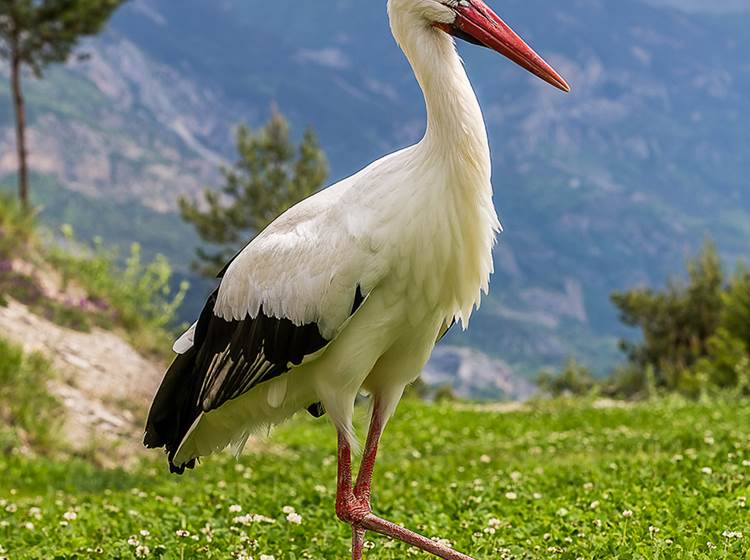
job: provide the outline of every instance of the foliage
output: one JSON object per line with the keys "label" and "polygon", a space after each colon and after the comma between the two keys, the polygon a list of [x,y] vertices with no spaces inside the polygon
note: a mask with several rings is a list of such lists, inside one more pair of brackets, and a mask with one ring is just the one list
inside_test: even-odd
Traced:
{"label": "foliage", "polygon": [[596,389],[600,394],[619,397],[652,397],[658,393],[675,391],[695,397],[719,390],[731,389],[740,393],[750,391],[750,271],[740,263],[735,274],[727,279],[722,270],[722,265],[713,243],[707,242],[700,253],[687,262],[687,281],[670,280],[663,290],[640,288],[612,295],[612,300],[619,310],[622,321],[627,325],[641,329],[642,337],[638,342],[620,341],[628,359],[627,364],[617,368],[606,380],[599,382],[584,374],[579,381],[579,371],[570,365],[560,375],[547,374],[539,380],[542,388],[555,395],[563,393],[581,394]]}
{"label": "foliage", "polygon": [[202,239],[218,249],[212,253],[199,248],[195,269],[205,275],[213,277],[249,237],[258,233],[282,212],[322,187],[328,173],[328,164],[312,130],[307,129],[298,148],[291,142],[288,122],[276,110],[264,128],[254,133],[245,125],[239,125],[236,135],[236,145],[239,158],[233,167],[222,169],[225,184],[220,191],[206,189],[203,194],[204,202],[193,202],[185,198],[180,199],[180,208],[183,219],[193,225]]}
{"label": "foliage", "polygon": [[19,204],[9,196],[4,193],[0,193],[0,265],[24,252],[25,247],[32,239],[35,227],[35,217],[31,214],[23,212]]}
{"label": "foliage", "polygon": [[0,455],[7,454],[21,443],[41,452],[53,450],[59,447],[58,440],[59,416],[62,405],[48,392],[47,385],[53,374],[50,364],[39,354],[24,355],[21,349],[0,338]]}
{"label": "foliage", "polygon": [[725,293],[722,294],[721,326],[731,333],[750,350],[750,270],[744,265],[740,265]]}
{"label": "foliage", "polygon": [[41,76],[43,68],[49,64],[65,62],[81,37],[98,33],[112,14],[125,0],[0,0],[0,56],[7,58],[17,56],[21,62],[31,68],[37,76]]}
{"label": "foliage", "polygon": [[632,363],[643,368],[650,366],[654,368],[659,386],[672,390],[679,388],[681,373],[695,364],[697,360],[706,355],[708,340],[716,330],[719,324],[722,305],[722,292],[724,288],[724,278],[719,257],[713,244],[707,242],[702,252],[688,263],[688,283],[671,280],[664,291],[640,288],[626,292],[612,294],[612,300],[619,310],[623,322],[627,325],[640,328],[644,339],[639,343],[623,341],[620,345]]}
{"label": "foliage", "polygon": [[538,385],[542,391],[553,396],[570,395],[585,395],[591,393],[594,389],[596,385],[596,380],[587,367],[581,364],[574,359],[570,359],[566,364],[562,371],[558,374],[548,371],[544,371],[539,374],[537,381]]}
{"label": "foliage", "polygon": [[[477,558],[530,560],[556,558],[741,559],[747,554],[750,445],[750,401],[717,399],[692,402],[672,398],[613,408],[594,407],[576,400],[543,402],[528,410],[505,414],[451,405],[427,405],[414,401],[404,402],[386,431],[374,480],[373,510],[405,526],[450,539],[457,548]],[[148,558],[190,558],[221,559],[273,555],[276,559],[343,558],[349,549],[350,531],[335,518],[335,434],[326,420],[314,421],[303,415],[276,431],[269,445],[258,443],[237,463],[227,455],[209,458],[181,478],[168,475],[164,459],[155,451],[134,471],[101,470],[79,460],[61,462],[0,456],[0,478],[15,494],[0,494],[0,542],[10,558],[133,558],[148,551]],[[392,560],[429,557],[410,552],[407,546],[368,533],[367,559]],[[288,519],[283,507],[293,507],[301,517],[299,525]]]}
{"label": "foliage", "polygon": [[72,227],[67,226],[62,229],[69,246],[53,248],[50,252],[49,261],[63,274],[65,282],[74,281],[83,287],[94,304],[113,311],[113,323],[125,329],[136,347],[152,353],[163,353],[165,348],[169,348],[174,318],[188,288],[187,283],[182,282],[176,292],[171,286],[172,270],[165,257],[158,255],[150,262],[142,262],[140,245],[133,244],[123,267],[119,265],[116,251],[106,249],[100,239],[95,239],[92,248],[85,248],[75,240]]}

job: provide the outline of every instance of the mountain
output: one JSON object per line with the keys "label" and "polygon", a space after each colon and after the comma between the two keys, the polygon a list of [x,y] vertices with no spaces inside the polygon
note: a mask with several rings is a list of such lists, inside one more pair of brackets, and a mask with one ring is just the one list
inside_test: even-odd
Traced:
{"label": "mountain", "polygon": [[[725,258],[732,260],[747,254],[750,237],[750,131],[748,127],[750,74],[750,12],[742,2],[674,2],[670,0],[577,0],[553,4],[539,0],[508,0],[494,7],[573,85],[573,94],[563,95],[493,53],[470,45],[459,46],[485,112],[493,151],[495,202],[506,230],[499,240],[491,292],[467,333],[452,332],[445,344],[472,348],[525,375],[573,354],[602,372],[618,358],[615,340],[624,333],[607,298],[614,289],[663,282],[708,235],[716,240]],[[82,46],[90,60],[51,70],[43,83],[27,79],[30,107],[32,159],[37,177],[56,198],[45,210],[51,224],[63,221],[60,205],[72,206],[87,231],[100,231],[111,243],[135,238],[170,255],[184,273],[196,236],[172,214],[178,194],[195,195],[202,186],[218,182],[218,166],[233,159],[232,128],[237,122],[262,123],[275,103],[290,117],[298,134],[308,125],[314,126],[331,160],[334,180],[354,172],[368,162],[421,138],[425,116],[421,95],[404,58],[389,35],[384,1],[340,0],[325,2],[240,0],[200,1],[136,0],[123,7],[102,36]],[[11,114],[5,87],[0,90],[0,174],[13,171]],[[142,216],[141,227],[110,230],[104,215],[126,217],[134,212]],[[76,191],[75,204],[59,193]],[[203,294],[195,293],[191,312]]]}

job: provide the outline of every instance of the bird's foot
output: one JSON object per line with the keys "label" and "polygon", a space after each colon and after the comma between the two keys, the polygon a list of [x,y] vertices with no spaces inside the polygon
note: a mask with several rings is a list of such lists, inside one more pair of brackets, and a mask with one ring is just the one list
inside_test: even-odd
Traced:
{"label": "bird's foot", "polygon": [[473,560],[472,558],[449,547],[442,543],[428,538],[374,515],[371,510],[368,498],[360,498],[353,494],[337,501],[336,510],[339,519],[352,527],[352,560],[362,560],[365,531],[372,531],[406,543],[445,560]]}
{"label": "bird's foot", "polygon": [[339,519],[352,527],[352,560],[362,560],[364,544],[365,530],[362,525],[366,517],[371,514],[369,499],[356,497],[353,493],[345,497],[337,499],[336,508],[336,512]]}

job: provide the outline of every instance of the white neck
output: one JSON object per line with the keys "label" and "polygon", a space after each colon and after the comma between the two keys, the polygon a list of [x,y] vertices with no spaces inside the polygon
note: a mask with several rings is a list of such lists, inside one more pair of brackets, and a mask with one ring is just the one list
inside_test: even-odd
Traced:
{"label": "white neck", "polygon": [[489,186],[491,165],[487,134],[481,110],[452,38],[444,32],[433,27],[422,21],[415,21],[407,14],[392,14],[391,23],[394,35],[410,63],[423,92],[426,104],[428,120],[425,135],[418,148],[430,159],[435,157],[447,163],[459,161],[463,167],[470,166],[474,172],[479,173],[485,183]]}

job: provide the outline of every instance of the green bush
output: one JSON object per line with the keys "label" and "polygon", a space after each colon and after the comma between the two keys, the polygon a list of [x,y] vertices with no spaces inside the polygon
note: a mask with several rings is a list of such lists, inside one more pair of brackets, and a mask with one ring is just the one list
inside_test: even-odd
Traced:
{"label": "green bush", "polygon": [[720,321],[721,326],[731,333],[736,338],[744,343],[746,348],[750,350],[750,272],[745,265],[741,264],[732,279],[726,291],[722,295],[722,311]]}
{"label": "green bush", "polygon": [[720,323],[722,308],[722,296],[725,286],[721,263],[713,243],[707,243],[700,254],[688,262],[688,282],[671,280],[663,291],[640,288],[612,295],[612,300],[619,310],[622,321],[629,326],[640,328],[644,335],[638,344],[622,340],[621,345],[631,363],[642,368],[653,366],[658,386],[671,390],[679,389],[682,374],[708,353],[708,339],[715,333]]}
{"label": "green bush", "polygon": [[4,193],[0,193],[0,264],[4,261],[8,260],[17,255],[29,242],[33,236],[35,225],[35,218],[31,213],[23,212],[15,199]]}
{"label": "green bush", "polygon": [[86,247],[75,240],[72,227],[64,226],[63,233],[66,241],[65,246],[51,249],[49,260],[63,275],[63,282],[76,282],[86,290],[91,305],[99,307],[112,318],[112,323],[125,329],[135,346],[150,353],[160,354],[170,347],[169,340],[177,326],[174,322],[176,313],[183,301],[188,288],[184,281],[175,292],[171,286],[172,270],[166,258],[158,254],[151,262],[143,262],[140,245],[134,243],[123,265],[118,264],[117,252],[104,248],[101,239],[95,239],[92,247]]}
{"label": "green bush", "polygon": [[587,367],[581,364],[574,359],[570,359],[566,364],[563,370],[558,374],[546,371],[540,373],[537,379],[537,383],[543,391],[553,396],[574,395],[585,395],[589,394],[593,391],[597,384],[596,380]]}
{"label": "green bush", "polygon": [[20,443],[28,444],[38,451],[50,451],[59,448],[57,433],[62,406],[48,391],[48,382],[53,378],[53,371],[49,363],[39,354],[24,355],[21,349],[0,338],[0,419],[3,423],[0,427],[0,452],[8,453]]}

